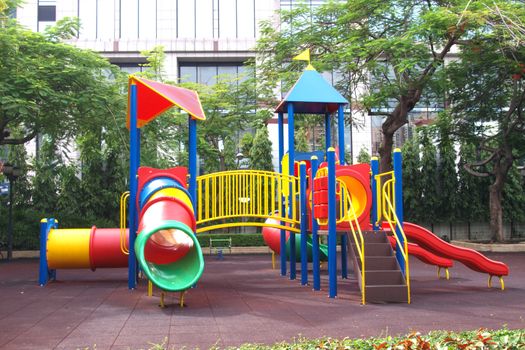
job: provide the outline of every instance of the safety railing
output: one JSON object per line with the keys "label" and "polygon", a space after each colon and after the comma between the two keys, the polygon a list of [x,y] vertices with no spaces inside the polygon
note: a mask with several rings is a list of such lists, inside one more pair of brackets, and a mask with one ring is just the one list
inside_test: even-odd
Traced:
{"label": "safety railing", "polygon": [[[301,232],[296,226],[300,224],[299,211],[299,202],[297,196],[299,188],[299,182],[297,177],[267,171],[249,170],[235,171],[237,170],[209,174],[197,177],[197,210],[196,215],[198,228],[196,232],[201,232],[229,227],[252,226],[270,226],[294,232]],[[274,218],[276,223],[268,223],[258,219],[266,219],[270,217]],[[293,196],[289,196],[290,190]]]}
{"label": "safety railing", "polygon": [[343,209],[345,214],[342,216],[341,221],[345,221],[349,224],[352,235],[361,264],[361,284],[362,304],[366,304],[366,293],[365,248],[364,239],[353,204],[352,203],[352,198],[349,190],[344,182],[340,180],[336,180],[339,188],[339,197],[340,195],[339,207]]}
{"label": "safety railing", "polygon": [[[394,186],[395,182],[394,171],[383,173],[375,176],[376,181],[377,197],[378,195],[377,202],[378,222],[381,216],[387,222],[396,241],[396,246],[398,247],[404,261],[405,269],[405,278],[407,286],[408,299],[408,303],[410,303],[410,273],[408,255],[408,241],[403,229],[402,225],[399,224],[399,220],[397,216],[394,203],[395,203],[395,193]],[[402,244],[398,232],[401,236],[403,240]],[[380,224],[376,221],[376,225]]]}
{"label": "safety railing", "polygon": [[129,191],[127,191],[121,194],[120,201],[120,248],[123,254],[128,255],[129,255],[129,250],[126,243],[127,242],[126,237],[126,225],[127,217],[126,219],[127,207],[127,202],[129,199],[130,194]]}

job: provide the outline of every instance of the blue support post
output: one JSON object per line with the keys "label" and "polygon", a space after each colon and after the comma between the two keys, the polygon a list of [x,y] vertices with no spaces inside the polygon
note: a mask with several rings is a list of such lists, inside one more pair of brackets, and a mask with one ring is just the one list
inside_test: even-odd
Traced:
{"label": "blue support post", "polygon": [[133,290],[136,286],[137,278],[137,268],[134,245],[138,226],[138,219],[136,203],[138,182],[137,179],[137,175],[140,162],[140,143],[139,132],[137,126],[137,86],[133,82],[130,86],[130,162],[129,185],[130,196],[129,199],[129,212],[128,216],[129,220],[129,240],[128,275],[128,288]]}
{"label": "blue support post", "polygon": [[345,159],[345,146],[344,131],[345,127],[344,118],[344,105],[339,103],[338,108],[338,137],[339,159],[339,163],[342,165],[346,164]]}
{"label": "blue support post", "polygon": [[46,253],[47,249],[47,231],[48,219],[42,219],[40,222],[40,245],[39,268],[39,285],[43,286],[48,283],[49,270],[48,272],[47,255]]}
{"label": "blue support post", "polygon": [[[283,114],[281,111],[278,115],[278,135],[279,157],[279,173],[282,174],[283,172],[282,164],[282,160],[284,156],[284,141]],[[286,276],[287,271],[286,260],[286,234],[285,230],[280,229],[280,258],[281,276]],[[279,193],[280,211],[282,213],[284,213],[286,209],[284,206],[284,202],[282,197]],[[285,223],[281,221],[281,226]]]}
{"label": "blue support post", "polygon": [[347,237],[345,234],[341,235],[341,275],[343,279],[347,279],[348,277],[348,253],[347,255],[348,250]]}
{"label": "blue support post", "polygon": [[336,222],[336,185],[335,162],[335,149],[331,146],[327,152],[328,174],[328,262],[329,284],[329,297],[334,299],[337,295],[337,254],[336,245],[337,241]]}
{"label": "blue support post", "polygon": [[[287,103],[288,125],[288,154],[289,166],[288,171],[290,176],[294,176],[295,166],[294,132],[294,107],[293,103]],[[290,232],[289,238],[289,242],[290,252],[289,256],[290,260],[290,279],[293,280],[296,278],[296,253],[295,234]],[[294,195],[293,190],[292,183],[290,183],[289,188],[289,208],[287,208],[288,214],[289,212],[289,217],[293,217],[293,211],[294,209],[292,203],[294,203]]]}
{"label": "blue support post", "polygon": [[49,231],[53,228],[57,228],[57,222],[52,218],[45,218],[40,221],[40,245],[39,268],[39,285],[42,286],[46,285],[50,278],[56,279],[56,270],[49,270],[47,259],[47,240]]}
{"label": "blue support post", "polygon": [[327,111],[327,113],[325,113],[325,150],[328,150],[331,146],[332,145],[331,138],[331,130],[330,115]]}
{"label": "blue support post", "polygon": [[379,174],[379,164],[378,157],[371,157],[371,181],[372,203],[372,207],[371,209],[373,230],[376,231],[380,229],[378,224],[380,213],[378,213],[378,202],[377,204],[378,197],[377,188],[377,184],[375,176]]}
{"label": "blue support post", "polygon": [[189,158],[189,191],[193,205],[195,214],[197,211],[197,175],[198,177],[197,170],[197,121],[190,116],[189,114],[188,118],[189,134],[189,150],[188,154]]}
{"label": "blue support post", "polygon": [[402,255],[402,251],[404,243],[404,240],[399,227],[403,227],[404,218],[403,203],[403,196],[402,189],[403,191],[402,178],[402,154],[400,148],[395,148],[393,156],[394,182],[394,191],[395,203],[396,215],[398,220],[396,226],[396,234],[399,239],[400,243],[396,248],[396,256],[401,268],[402,273],[405,274],[406,270],[405,262]]}
{"label": "blue support post", "polygon": [[312,192],[311,200],[312,216],[311,214],[312,236],[312,259],[313,281],[313,290],[318,291],[320,290],[320,268],[319,245],[319,241],[318,232],[319,226],[313,214],[314,210],[314,199],[313,195],[314,181],[318,168],[318,158],[315,156],[311,156],[311,175],[310,188]]}
{"label": "blue support post", "polygon": [[[344,131],[345,127],[344,118],[344,105],[339,103],[338,108],[338,136],[339,158],[339,162],[341,165],[345,165],[345,146]],[[342,278],[346,279],[348,275],[347,260],[347,236],[342,234],[341,239],[341,268]]]}
{"label": "blue support post", "polygon": [[299,165],[300,181],[300,202],[301,212],[300,220],[301,240],[300,244],[301,252],[301,285],[308,285],[308,266],[307,243],[307,210],[306,179],[307,176],[306,171],[306,164],[303,160]]}

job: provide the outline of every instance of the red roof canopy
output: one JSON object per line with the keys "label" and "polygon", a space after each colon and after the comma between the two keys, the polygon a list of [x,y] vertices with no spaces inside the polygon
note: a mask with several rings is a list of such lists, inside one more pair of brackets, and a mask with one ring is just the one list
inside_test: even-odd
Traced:
{"label": "red roof canopy", "polygon": [[[198,94],[194,91],[180,87],[177,87],[134,76],[129,76],[129,85],[135,84],[137,87],[137,127],[140,128],[171,107],[176,106],[190,114],[193,119],[202,120],[206,119]],[[129,127],[130,109],[130,89],[128,89],[128,104],[127,123]]]}

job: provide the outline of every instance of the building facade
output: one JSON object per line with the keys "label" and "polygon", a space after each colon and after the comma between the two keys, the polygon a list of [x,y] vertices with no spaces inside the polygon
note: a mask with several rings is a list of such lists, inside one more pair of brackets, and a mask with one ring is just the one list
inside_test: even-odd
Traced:
{"label": "building facade", "polygon": [[[78,37],[70,41],[71,44],[98,52],[123,70],[132,73],[140,71],[147,60],[139,53],[159,45],[163,46],[166,54],[165,73],[169,80],[189,81],[213,85],[217,75],[231,74],[238,75],[244,72],[244,61],[256,56],[253,50],[260,33],[258,23],[262,20],[273,20],[278,25],[277,10],[281,8],[291,9],[298,1],[291,0],[74,0],[27,0],[15,13],[19,22],[34,31],[42,31],[48,26],[65,17],[76,17],[80,18],[81,28]],[[352,117],[360,124],[354,128],[347,127],[345,133],[347,153],[352,153],[355,159],[362,147],[372,152],[372,129],[371,119],[366,115],[354,113]],[[278,167],[277,144],[277,125],[270,122],[268,126],[274,149],[274,166]],[[324,0],[312,0],[305,2],[312,7],[322,4]],[[335,78],[331,71],[323,74],[331,84]],[[350,105],[346,113],[351,113]]]}

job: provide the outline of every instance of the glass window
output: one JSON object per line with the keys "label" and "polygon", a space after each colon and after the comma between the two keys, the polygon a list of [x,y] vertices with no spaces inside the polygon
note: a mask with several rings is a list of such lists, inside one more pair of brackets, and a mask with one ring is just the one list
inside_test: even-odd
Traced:
{"label": "glass window", "polygon": [[236,0],[219,0],[219,38],[237,38],[237,27],[236,4]]}
{"label": "glass window", "polygon": [[251,0],[246,0],[242,1],[238,1],[237,4],[238,33],[238,37],[251,38],[255,37],[255,21],[254,2]]}
{"label": "glass window", "polygon": [[201,66],[199,67],[198,68],[198,82],[201,84],[210,85],[214,85],[216,82],[217,70],[217,66]]}
{"label": "glass window", "polygon": [[122,0],[121,5],[121,38],[137,38],[138,34],[138,0]]}
{"label": "glass window", "polygon": [[40,5],[38,7],[38,21],[52,22],[56,21],[56,6],[44,5],[46,6]]}
{"label": "glass window", "polygon": [[114,4],[109,2],[104,1],[98,1],[98,7],[97,16],[98,28],[97,37],[103,39],[111,39],[115,38],[115,23],[114,25],[115,17],[115,9]]}
{"label": "glass window", "polygon": [[178,0],[178,38],[195,38],[195,5],[194,1],[182,1]]}
{"label": "glass window", "polygon": [[88,1],[84,0],[79,2],[79,17],[81,26],[79,36],[82,38],[97,38],[97,5],[96,1]]}
{"label": "glass window", "polygon": [[157,38],[177,38],[177,17],[176,13],[177,9],[177,2],[170,0],[157,0]]}
{"label": "glass window", "polygon": [[146,0],[139,0],[139,7],[140,5],[139,14],[139,38],[147,38],[149,39],[156,38],[157,24],[157,20],[156,16],[157,6],[156,1]]}
{"label": "glass window", "polygon": [[182,82],[197,82],[197,67],[195,66],[181,66],[179,70],[179,75],[181,83]]}
{"label": "glass window", "polygon": [[201,38],[213,38],[213,0],[196,0],[196,37]]}

